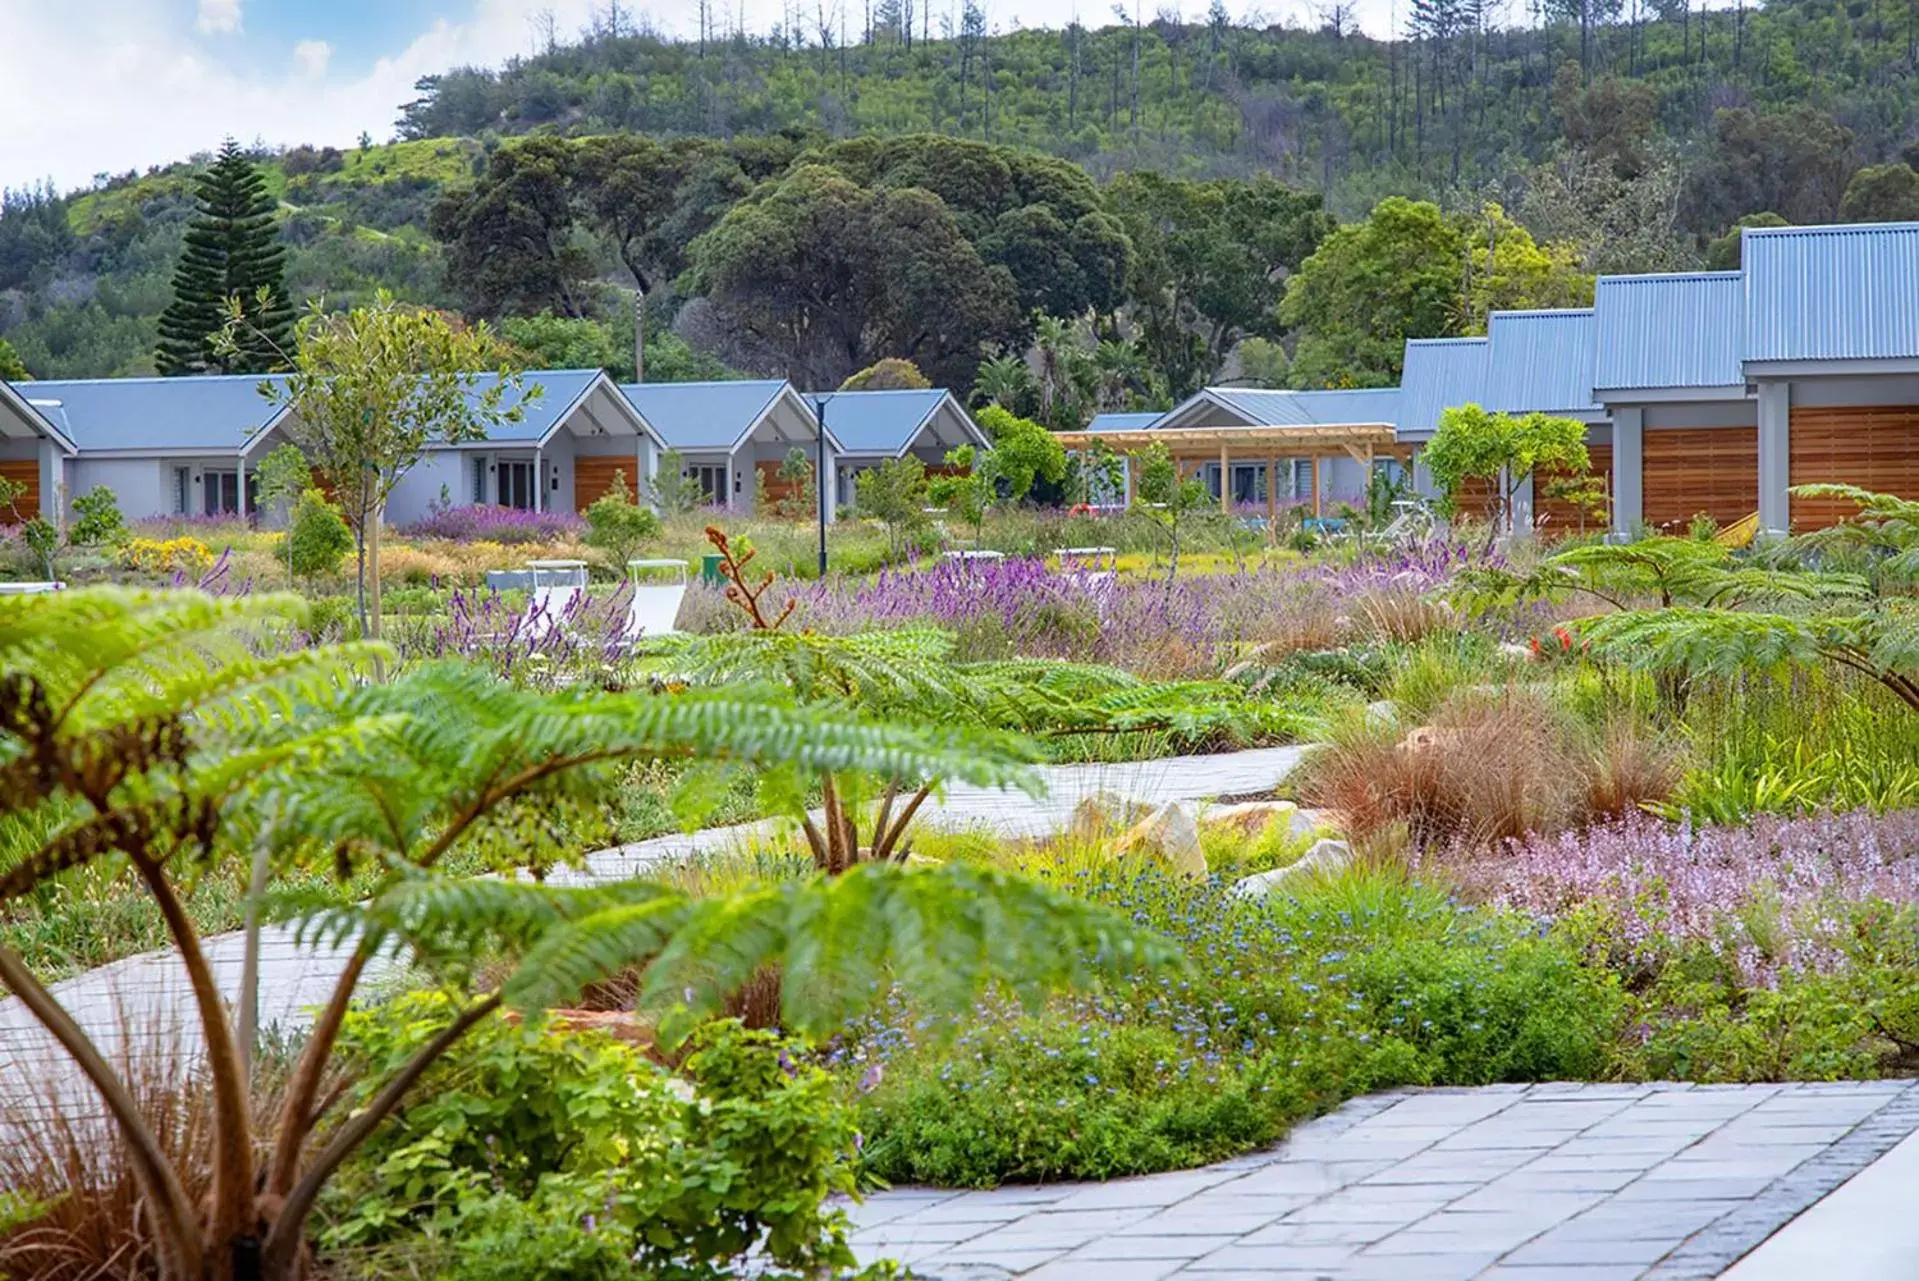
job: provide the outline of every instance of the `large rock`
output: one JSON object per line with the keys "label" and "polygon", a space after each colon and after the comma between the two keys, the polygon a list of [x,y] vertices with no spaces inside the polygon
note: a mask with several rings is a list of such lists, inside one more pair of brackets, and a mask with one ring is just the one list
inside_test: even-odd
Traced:
{"label": "large rock", "polygon": [[1153,811],[1126,832],[1113,844],[1114,855],[1146,854],[1167,864],[1170,869],[1183,875],[1204,879],[1208,870],[1200,840],[1198,825],[1191,810],[1182,802],[1173,802]]}
{"label": "large rock", "polygon": [[1314,820],[1293,801],[1269,800],[1210,806],[1204,809],[1198,817],[1203,828],[1229,827],[1245,839],[1256,838],[1276,822],[1285,822],[1293,833],[1300,835],[1310,834],[1317,826]]}
{"label": "large rock", "polygon": [[1303,881],[1317,875],[1333,873],[1350,865],[1353,857],[1349,844],[1342,840],[1327,838],[1317,842],[1298,860],[1287,866],[1248,876],[1235,883],[1232,893],[1241,897],[1264,898],[1292,883]]}
{"label": "large rock", "polygon": [[1150,806],[1108,790],[1098,790],[1083,797],[1076,805],[1063,835],[1069,841],[1079,844],[1098,842],[1116,833],[1125,831],[1139,822],[1151,810]]}

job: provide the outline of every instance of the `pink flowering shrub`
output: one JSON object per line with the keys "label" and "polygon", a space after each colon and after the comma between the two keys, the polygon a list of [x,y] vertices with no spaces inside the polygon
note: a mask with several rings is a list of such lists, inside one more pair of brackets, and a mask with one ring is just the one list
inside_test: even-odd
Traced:
{"label": "pink flowering shrub", "polygon": [[1845,965],[1859,931],[1859,912],[1919,903],[1919,810],[1877,816],[1860,812],[1788,819],[1760,816],[1745,826],[1691,826],[1642,815],[1577,831],[1529,836],[1490,852],[1446,854],[1437,858],[1471,890],[1491,902],[1549,919],[1584,918],[1581,929],[1611,952],[1613,962],[1631,970],[1651,971],[1687,945],[1703,945],[1746,985],[1774,987],[1784,973],[1830,972]]}

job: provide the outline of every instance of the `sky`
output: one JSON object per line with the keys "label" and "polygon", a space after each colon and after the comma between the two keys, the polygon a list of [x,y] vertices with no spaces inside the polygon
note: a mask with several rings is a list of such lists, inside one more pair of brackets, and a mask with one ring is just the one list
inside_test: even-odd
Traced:
{"label": "sky", "polygon": [[[492,65],[533,48],[536,15],[550,10],[561,33],[579,32],[607,0],[6,0],[5,37],[0,40],[0,189],[51,182],[63,191],[88,186],[97,176],[144,169],[214,150],[229,133],[245,143],[351,145],[364,133],[384,142],[419,77],[459,65]],[[982,0],[992,27],[1061,26],[1076,15],[1093,27],[1111,21],[1111,0]],[[629,12],[669,35],[694,33],[698,0],[622,0]],[[1235,18],[1306,24],[1331,0],[1226,0]],[[715,7],[752,31],[766,31],[779,20],[782,0],[715,0]],[[1348,0],[1361,26],[1377,35],[1390,28],[1397,0]],[[1211,0],[1128,0],[1141,5],[1143,20],[1173,7],[1198,21]]]}

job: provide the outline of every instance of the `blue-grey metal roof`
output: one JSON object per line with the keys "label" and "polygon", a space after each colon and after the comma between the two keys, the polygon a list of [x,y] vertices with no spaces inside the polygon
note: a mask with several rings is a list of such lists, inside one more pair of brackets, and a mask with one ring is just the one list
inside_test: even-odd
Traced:
{"label": "blue-grey metal roof", "polygon": [[808,395],[816,416],[823,416],[829,436],[848,454],[897,456],[908,447],[921,430],[948,401],[969,435],[984,439],[965,411],[946,389],[933,388],[847,391]]}
{"label": "blue-grey metal roof", "polygon": [[1643,389],[1744,387],[1742,360],[1744,288],[1740,271],[1599,277],[1596,285],[1594,310],[1595,340],[1594,388],[1600,391]]}
{"label": "blue-grey metal roof", "polygon": [[1210,388],[1203,392],[1247,419],[1249,423],[1265,426],[1290,426],[1395,423],[1398,414],[1399,388],[1343,390],[1284,390],[1225,388]]}
{"label": "blue-grey metal roof", "polygon": [[1741,254],[1745,280],[1745,361],[1754,363],[1815,360],[1877,360],[1919,358],[1919,222],[1864,225],[1746,229]]}
{"label": "blue-grey metal roof", "polygon": [[58,407],[38,406],[33,404],[26,390],[33,385],[29,382],[16,386],[0,378],[0,409],[17,424],[18,431],[7,431],[5,419],[0,419],[0,437],[24,433],[30,437],[39,436],[50,438],[68,455],[77,452]]}
{"label": "blue-grey metal roof", "polygon": [[[243,453],[282,411],[260,391],[262,384],[285,385],[280,375],[207,376],[38,381],[25,393],[30,404],[71,438],[80,452],[130,452],[156,454]],[[533,443],[546,438],[603,375],[597,370],[535,371],[521,375],[522,391],[506,393],[501,402],[503,410],[523,405],[521,421],[498,424],[487,433],[488,442]],[[476,400],[501,381],[498,374],[477,375],[468,397]]]}
{"label": "blue-grey metal roof", "polygon": [[1582,413],[1598,408],[1593,396],[1595,355],[1593,311],[1589,309],[1494,312],[1489,321],[1489,377],[1485,408],[1514,413]]}
{"label": "blue-grey metal roof", "polygon": [[1408,340],[1405,349],[1396,427],[1401,435],[1426,436],[1436,431],[1443,410],[1470,403],[1483,404],[1488,392],[1489,340],[1485,337]]}
{"label": "blue-grey metal roof", "polygon": [[1150,428],[1166,415],[1164,411],[1148,411],[1144,412],[1108,412],[1095,415],[1086,427],[1086,431],[1096,433],[1142,430]]}
{"label": "blue-grey metal roof", "polygon": [[135,451],[155,453],[240,453],[257,431],[279,414],[279,408],[260,394],[261,383],[282,381],[257,375],[36,381],[25,394],[42,415],[64,429],[79,451]]}
{"label": "blue-grey metal roof", "polygon": [[[519,407],[522,413],[521,421],[502,423],[489,428],[485,437],[488,442],[517,443],[537,443],[549,436],[604,375],[600,370],[549,370],[526,372],[520,375],[520,391],[509,390],[501,398],[499,408],[504,411]],[[492,390],[501,380],[499,375],[485,374],[476,377],[466,397],[472,401]],[[531,394],[534,387],[541,389],[537,397]]]}
{"label": "blue-grey metal roof", "polygon": [[678,450],[732,450],[789,385],[785,380],[765,380],[622,384],[619,388],[636,410],[661,434],[669,447]]}

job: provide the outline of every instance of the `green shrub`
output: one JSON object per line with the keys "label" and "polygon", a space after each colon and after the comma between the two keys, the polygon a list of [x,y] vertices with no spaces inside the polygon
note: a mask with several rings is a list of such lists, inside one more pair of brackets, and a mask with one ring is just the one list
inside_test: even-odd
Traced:
{"label": "green shrub", "polygon": [[661,536],[662,524],[657,514],[650,509],[636,504],[622,472],[616,472],[613,488],[587,506],[583,514],[587,527],[584,539],[587,545],[608,552],[614,561],[616,573],[626,573],[626,562],[634,557],[643,544]]}
{"label": "green shrub", "polygon": [[1409,882],[1399,872],[1358,870],[1304,887],[1298,900],[1240,901],[1218,879],[1197,887],[1145,866],[1126,865],[1074,871],[1065,882],[1179,941],[1192,963],[1186,975],[1140,982],[1090,1001],[1059,1003],[1039,1013],[984,1007],[956,1039],[930,1041],[905,1010],[854,1038],[842,1053],[842,1078],[871,1088],[860,1103],[872,1169],[884,1178],[980,1186],[1011,1180],[1109,1177],[1205,1163],[1270,1141],[1288,1126],[1366,1090],[1404,1084],[1474,1084],[1591,1077],[1609,1064],[1622,1010],[1617,982],[1606,970],[1585,964],[1570,941],[1540,935],[1529,920],[1455,904],[1443,890]]}
{"label": "green shrub", "polygon": [[72,518],[69,528],[69,541],[77,546],[113,545],[125,540],[127,532],[114,492],[106,486],[97,486],[90,491],[72,499]]}
{"label": "green shrub", "polygon": [[296,501],[289,516],[289,525],[280,546],[280,555],[292,575],[298,578],[309,578],[336,573],[346,554],[354,547],[352,534],[337,508],[315,487],[303,492]]}
{"label": "green shrub", "polygon": [[[679,1079],[606,1034],[492,1020],[482,1024],[429,1073],[410,1103],[361,1150],[330,1191],[322,1245],[349,1257],[399,1248],[424,1254],[434,1275],[464,1278],[586,1278],[634,1276],[721,1277],[735,1257],[757,1249],[784,1274],[852,1267],[843,1212],[826,1209],[828,1197],[855,1191],[853,1121],[824,1072],[802,1065],[796,1046],[726,1021],[702,1030]],[[341,1044],[367,1069],[392,1069],[443,1026],[451,1003],[439,993],[417,993],[351,1017]]]}

